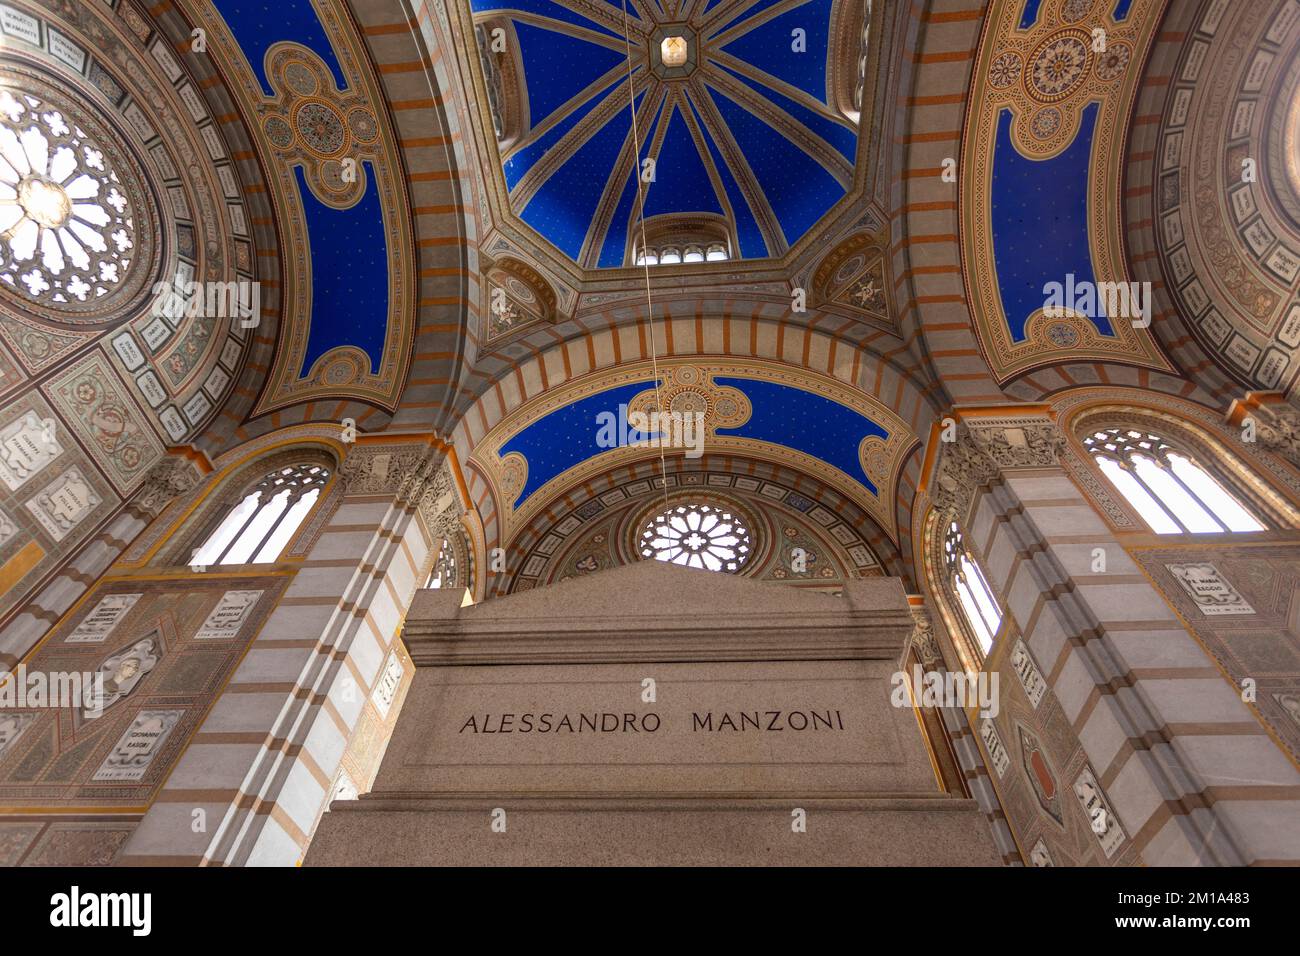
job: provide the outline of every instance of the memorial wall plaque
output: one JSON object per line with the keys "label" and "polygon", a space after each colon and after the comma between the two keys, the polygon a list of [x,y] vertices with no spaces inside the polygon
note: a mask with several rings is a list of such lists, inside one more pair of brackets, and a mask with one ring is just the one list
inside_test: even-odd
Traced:
{"label": "memorial wall plaque", "polygon": [[26,507],[55,541],[60,541],[84,518],[102,503],[102,499],[76,467],[67,470],[26,503]]}
{"label": "memorial wall plaque", "polygon": [[128,594],[111,594],[103,596],[70,634],[65,639],[65,643],[102,643],[109,637],[122,619],[142,596],[141,592]]}
{"label": "memorial wall plaque", "polygon": [[137,714],[92,779],[97,782],[113,781],[117,782],[138,781],[143,778],[168,736],[184,714],[184,710],[142,710]]}
{"label": "memorial wall plaque", "polygon": [[0,712],[0,759],[4,756],[7,751],[37,719],[37,714],[30,712],[24,712],[8,713]]}
{"label": "memorial wall plaque", "polygon": [[1223,576],[1214,565],[1207,563],[1189,564],[1167,564],[1167,568],[1193,600],[1203,615],[1211,616],[1254,614],[1254,609],[1234,587]]}
{"label": "memorial wall plaque", "polygon": [[404,673],[402,663],[395,650],[389,653],[385,666],[376,683],[371,695],[372,701],[382,717],[387,718],[389,712],[395,699]]}
{"label": "memorial wall plaque", "polygon": [[0,480],[12,491],[17,490],[48,463],[62,454],[63,449],[58,440],[56,422],[51,418],[42,418],[35,410],[30,410],[0,430]]}
{"label": "memorial wall plaque", "polygon": [[210,640],[229,639],[237,636],[241,625],[251,612],[262,591],[258,590],[233,590],[224,593],[194,636],[196,640]]}

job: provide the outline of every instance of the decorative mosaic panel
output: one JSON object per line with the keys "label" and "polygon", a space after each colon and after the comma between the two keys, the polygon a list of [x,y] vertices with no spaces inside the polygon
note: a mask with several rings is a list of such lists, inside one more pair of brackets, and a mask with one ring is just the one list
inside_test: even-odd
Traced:
{"label": "decorative mosaic panel", "polygon": [[1295,756],[1300,755],[1300,567],[1294,545],[1240,545],[1205,548],[1157,548],[1137,550],[1133,555],[1192,632],[1238,687],[1248,678],[1255,682],[1255,709]]}
{"label": "decorative mosaic panel", "polygon": [[[288,578],[269,575],[249,578],[199,577],[180,582],[134,579],[105,583],[89,593],[25,662],[28,674],[102,674],[105,680],[99,717],[83,706],[5,708],[0,723],[0,808],[79,807],[88,809],[139,806],[149,803],[275,604]],[[105,606],[121,609],[106,628]],[[245,598],[256,591],[260,599],[248,604]],[[230,591],[242,597],[225,599]],[[86,640],[88,632],[100,639]]]}
{"label": "decorative mosaic panel", "polygon": [[[998,715],[984,721],[994,726],[1007,767],[1001,775],[990,776],[1015,839],[1030,866],[1137,865],[1139,856],[1121,825],[1113,819],[1104,837],[1094,831],[1075,783],[1088,774],[1095,779],[1082,746],[1054,693],[1039,685],[1041,667],[1021,641],[1005,641],[995,646],[985,669],[998,674],[1001,705]],[[1098,796],[1088,793],[1090,800],[1106,800],[1104,793]]]}
{"label": "decorative mosaic panel", "polygon": [[128,491],[140,482],[147,471],[163,454],[163,446],[155,433],[144,422],[144,416],[109,366],[106,358],[97,353],[92,353],[45,386],[45,392],[77,433],[90,453],[112,478],[119,491]]}
{"label": "decorative mosaic panel", "polygon": [[121,501],[86,455],[76,437],[69,432],[61,415],[34,389],[0,406],[0,614],[12,607],[41,576],[55,568]]}

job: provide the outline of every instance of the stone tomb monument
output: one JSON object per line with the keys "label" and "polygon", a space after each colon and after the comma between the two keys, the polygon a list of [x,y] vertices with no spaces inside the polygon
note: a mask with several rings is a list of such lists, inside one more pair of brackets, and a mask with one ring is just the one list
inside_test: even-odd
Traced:
{"label": "stone tomb monument", "polygon": [[461,591],[417,591],[403,634],[417,670],[372,791],[353,801],[336,801],[317,828],[304,865],[587,865],[806,864],[948,865],[999,864],[988,824],[973,802],[941,791],[913,710],[890,706],[890,682],[913,624],[902,586],[897,579],[873,578],[849,582],[837,596],[649,561],[463,608]]}

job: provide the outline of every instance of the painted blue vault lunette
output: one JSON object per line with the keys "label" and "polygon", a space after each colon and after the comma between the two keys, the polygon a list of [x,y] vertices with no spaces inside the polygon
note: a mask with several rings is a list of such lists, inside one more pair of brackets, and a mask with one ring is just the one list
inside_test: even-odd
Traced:
{"label": "painted blue vault lunette", "polygon": [[[1026,320],[1045,304],[1044,284],[1051,282],[1065,283],[1067,274],[1073,273],[1076,284],[1095,281],[1089,234],[1089,177],[1098,107],[1094,102],[1083,109],[1076,139],[1056,157],[1042,161],[1025,158],[1012,142],[1013,113],[1005,108],[999,115],[992,174],[990,219],[995,266],[1004,314],[1013,343],[1026,340]],[[1089,319],[1101,335],[1114,335],[1110,320],[1100,312]]]}
{"label": "painted blue vault lunette", "polygon": [[[316,360],[334,348],[351,345],[369,356],[371,373],[380,371],[388,323],[390,278],[384,216],[373,169],[367,164],[367,189],[352,207],[340,210],[319,201],[307,186],[301,166],[295,169],[295,180],[304,211],[310,255],[312,303],[307,346],[298,376],[305,377]],[[213,0],[267,96],[275,95],[265,69],[265,56],[270,47],[281,40],[296,43],[316,53],[329,68],[339,89],[347,85],[333,48],[311,0]]]}
{"label": "painted blue vault lunette", "polygon": [[[886,429],[862,413],[824,396],[792,386],[758,379],[716,376],[715,385],[739,389],[749,399],[753,411],[748,421],[736,428],[718,429],[718,435],[733,436],[791,449],[833,466],[877,496],[881,491],[862,468],[858,452],[862,440],[870,435],[885,440],[890,436]],[[608,450],[597,444],[598,416],[603,412],[618,413],[618,408],[655,385],[652,378],[617,386],[583,398],[547,414],[520,430],[499,448],[501,458],[516,452],[527,461],[527,480],[513,504],[516,509],[543,486],[578,465]]]}

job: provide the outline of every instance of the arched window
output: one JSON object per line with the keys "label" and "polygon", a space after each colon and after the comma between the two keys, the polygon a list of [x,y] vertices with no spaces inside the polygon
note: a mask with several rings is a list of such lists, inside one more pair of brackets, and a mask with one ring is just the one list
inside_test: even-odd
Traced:
{"label": "arched window", "polygon": [[425,584],[425,588],[436,588],[453,587],[456,583],[456,562],[454,550],[447,538],[443,538],[441,542],[438,557]]}
{"label": "arched window", "polygon": [[638,266],[647,265],[657,265],[725,261],[730,258],[727,246],[720,242],[709,243],[691,242],[681,246],[676,245],[650,246],[638,250],[633,263]]}
{"label": "arched window", "polygon": [[206,566],[274,562],[312,508],[329,478],[329,471],[319,464],[301,463],[280,468],[263,477],[228,514],[193,555],[191,566]]}
{"label": "arched window", "polygon": [[1093,432],[1083,439],[1083,444],[1094,457],[1100,469],[1157,534],[1248,532],[1265,531],[1265,526],[1230,492],[1191,457],[1162,438],[1146,431],[1127,427],[1115,427]]}
{"label": "arched window", "polygon": [[967,623],[977,639],[983,653],[987,655],[1002,624],[1002,615],[997,599],[974,558],[966,546],[959,526],[953,521],[945,537],[944,550],[949,584],[955,592]]}
{"label": "arched window", "polygon": [[644,228],[644,235],[636,234],[633,241],[631,261],[635,266],[654,265],[670,265],[725,261],[731,259],[732,244],[729,226],[721,217],[709,215],[695,215],[684,217],[674,214],[667,214],[647,218]]}
{"label": "arched window", "polygon": [[671,507],[649,519],[643,526],[637,543],[642,557],[690,567],[720,571],[735,572],[749,559],[752,549],[751,535],[743,520],[737,515],[723,507],[700,503],[688,502]]}

